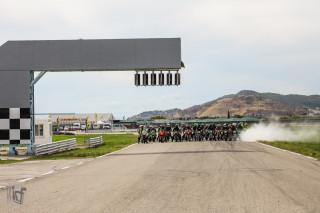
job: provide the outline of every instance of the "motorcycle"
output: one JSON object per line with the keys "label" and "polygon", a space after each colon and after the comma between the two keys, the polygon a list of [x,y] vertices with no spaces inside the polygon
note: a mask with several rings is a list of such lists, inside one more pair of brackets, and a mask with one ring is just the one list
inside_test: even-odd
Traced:
{"label": "motorcycle", "polygon": [[236,141],[239,137],[238,132],[235,130],[233,130],[232,135],[232,140]]}
{"label": "motorcycle", "polygon": [[215,137],[213,131],[214,130],[209,130],[208,133],[208,137],[209,141],[213,141]]}
{"label": "motorcycle", "polygon": [[141,143],[148,143],[147,131],[145,130],[143,130],[142,133],[142,135],[140,139],[141,139]]}
{"label": "motorcycle", "polygon": [[207,142],[209,139],[209,131],[210,130],[206,129],[204,131],[204,137],[206,140]]}
{"label": "motorcycle", "polygon": [[157,137],[156,133],[153,129],[153,132],[152,130],[148,136],[149,142],[153,141],[154,143]]}
{"label": "motorcycle", "polygon": [[219,136],[220,140],[223,140],[224,138],[224,131],[222,130],[219,131]]}
{"label": "motorcycle", "polygon": [[187,129],[185,133],[185,140],[190,142],[192,139],[192,131],[189,129]]}
{"label": "motorcycle", "polygon": [[227,131],[226,140],[227,141],[232,141],[233,137],[233,133],[230,127]]}
{"label": "motorcycle", "polygon": [[226,141],[228,141],[228,131],[229,130],[225,129],[223,131],[223,139]]}
{"label": "motorcycle", "polygon": [[179,139],[181,143],[181,136],[179,131],[174,131],[172,138],[172,143],[175,139],[175,142],[178,142]]}
{"label": "motorcycle", "polygon": [[166,141],[166,132],[164,130],[160,130],[159,135],[159,142],[162,143]]}
{"label": "motorcycle", "polygon": [[166,139],[165,137],[166,141],[169,141],[172,137],[172,132],[171,131],[167,131],[166,134]]}
{"label": "motorcycle", "polygon": [[202,141],[203,140],[203,136],[201,132],[197,130],[194,135],[194,140],[197,141]]}

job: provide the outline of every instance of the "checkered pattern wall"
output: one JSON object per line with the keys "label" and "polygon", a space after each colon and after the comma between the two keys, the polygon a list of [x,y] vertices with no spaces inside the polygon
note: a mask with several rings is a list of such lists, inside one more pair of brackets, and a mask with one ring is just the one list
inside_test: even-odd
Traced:
{"label": "checkered pattern wall", "polygon": [[30,144],[30,108],[0,108],[0,144]]}

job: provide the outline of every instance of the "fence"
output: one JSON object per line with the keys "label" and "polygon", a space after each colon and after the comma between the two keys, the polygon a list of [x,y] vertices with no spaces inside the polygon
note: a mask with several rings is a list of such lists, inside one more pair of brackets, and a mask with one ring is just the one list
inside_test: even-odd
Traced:
{"label": "fence", "polygon": [[76,139],[74,138],[66,140],[46,144],[38,145],[34,145],[33,147],[36,156],[47,154],[51,154],[52,153],[61,151],[71,149],[75,149],[76,147]]}
{"label": "fence", "polygon": [[95,146],[102,145],[102,136],[97,137],[88,139],[85,139],[84,142],[89,142],[89,148],[91,148]]}

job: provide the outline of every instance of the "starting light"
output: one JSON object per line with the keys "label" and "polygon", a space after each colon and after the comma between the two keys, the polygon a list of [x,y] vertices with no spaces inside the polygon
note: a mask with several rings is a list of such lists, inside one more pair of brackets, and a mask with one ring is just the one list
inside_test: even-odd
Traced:
{"label": "starting light", "polygon": [[[148,71],[142,71],[144,72],[142,75],[142,80],[141,82],[141,77],[138,70],[136,73],[134,77],[135,79],[135,85],[138,86],[169,86],[176,85],[176,86],[180,85],[181,81],[181,77],[179,72],[177,71],[174,75],[170,72],[172,71],[161,71],[157,73],[155,72],[157,71],[151,71],[150,78],[149,77]],[[164,72],[168,72],[166,74],[166,76]],[[157,83],[157,79],[158,77],[158,81]],[[150,83],[149,81],[150,79]]]}
{"label": "starting light", "polygon": [[175,75],[175,85],[178,85],[176,86],[180,85],[180,73],[177,72]]}
{"label": "starting light", "polygon": [[170,70],[167,74],[167,85],[170,86],[172,85],[172,73],[171,75]]}
{"label": "starting light", "polygon": [[154,70],[151,75],[151,85],[154,86],[158,83],[156,81],[157,77],[157,76],[154,72]]}
{"label": "starting light", "polygon": [[136,86],[140,86],[140,74],[138,74],[138,71],[135,75],[135,84]]}
{"label": "starting light", "polygon": [[148,73],[147,75],[146,70],[143,75],[143,84],[144,86],[148,86]]}
{"label": "starting light", "polygon": [[162,70],[159,74],[159,85],[162,86],[163,86],[165,81],[164,80],[164,73],[163,75]]}

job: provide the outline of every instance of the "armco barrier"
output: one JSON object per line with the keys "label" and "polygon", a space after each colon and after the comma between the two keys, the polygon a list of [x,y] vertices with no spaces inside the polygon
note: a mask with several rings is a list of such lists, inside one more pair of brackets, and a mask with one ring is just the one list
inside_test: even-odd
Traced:
{"label": "armco barrier", "polygon": [[33,147],[36,156],[47,154],[51,154],[52,153],[61,151],[69,149],[75,149],[76,147],[76,139],[74,138],[66,140],[51,143],[39,145],[34,145]]}
{"label": "armco barrier", "polygon": [[88,139],[87,139],[89,142],[89,148],[91,148],[95,146],[102,145],[102,136],[97,137]]}

